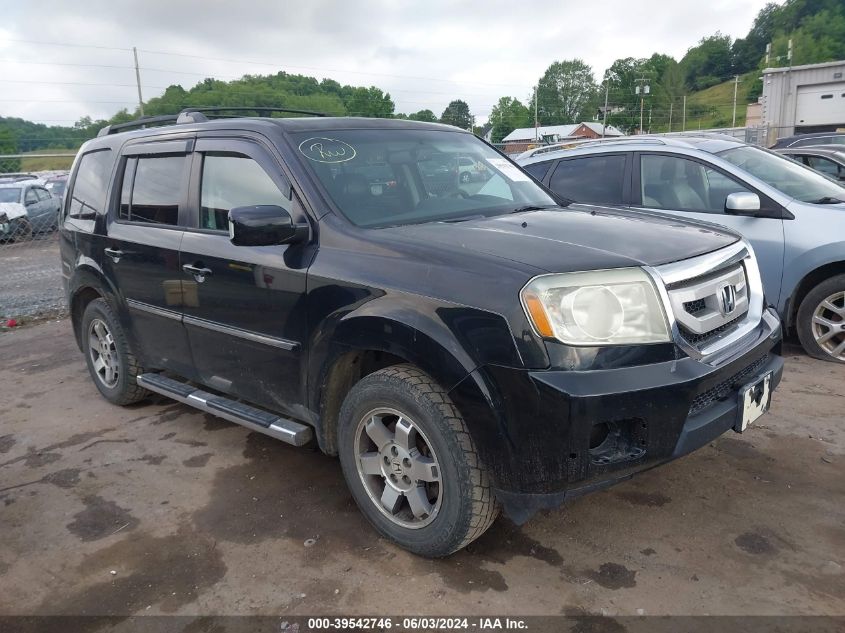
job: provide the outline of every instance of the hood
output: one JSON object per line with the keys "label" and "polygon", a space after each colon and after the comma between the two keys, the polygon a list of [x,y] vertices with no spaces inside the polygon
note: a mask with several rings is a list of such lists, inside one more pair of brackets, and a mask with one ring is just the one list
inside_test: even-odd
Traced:
{"label": "hood", "polygon": [[408,238],[491,255],[529,265],[548,272],[569,272],[646,265],[655,266],[705,254],[736,242],[740,237],[712,224],[688,222],[671,217],[578,204],[565,207],[455,222],[439,222],[382,229],[386,233],[393,233],[398,238]]}
{"label": "hood", "polygon": [[0,214],[5,214],[9,220],[10,220],[26,216],[27,214],[24,206],[19,203],[0,203]]}

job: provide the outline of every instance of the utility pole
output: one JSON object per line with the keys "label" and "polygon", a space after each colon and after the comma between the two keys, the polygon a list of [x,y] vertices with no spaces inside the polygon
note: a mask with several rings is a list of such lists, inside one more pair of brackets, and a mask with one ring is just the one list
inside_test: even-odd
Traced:
{"label": "utility pole", "polygon": [[604,109],[603,119],[602,138],[606,138],[605,137],[607,122],[608,99],[609,95],[609,81],[606,80],[606,89]]}
{"label": "utility pole", "polygon": [[733,104],[732,128],[736,126],[736,115],[737,95],[739,75],[735,75],[734,87]]}
{"label": "utility pole", "polygon": [[535,97],[534,112],[535,134],[535,141],[539,141],[539,134],[538,111],[539,89],[539,82],[535,88]]}
{"label": "utility pole", "polygon": [[683,104],[682,125],[682,131],[685,131],[686,115],[686,95],[684,95],[683,98]]}
{"label": "utility pole", "polygon": [[144,116],[144,109],[142,96],[140,75],[138,59],[137,51],[136,47],[133,47],[134,65],[135,70],[137,87],[139,103],[139,110],[142,117]]}
{"label": "utility pole", "polygon": [[669,131],[671,134],[672,130],[672,125],[673,105],[673,101],[670,100],[669,124]]}
{"label": "utility pole", "polygon": [[641,77],[637,79],[639,85],[636,87],[635,94],[639,95],[641,103],[640,112],[639,134],[643,134],[643,124],[644,102],[644,96],[650,93],[650,86],[646,84],[646,77]]}

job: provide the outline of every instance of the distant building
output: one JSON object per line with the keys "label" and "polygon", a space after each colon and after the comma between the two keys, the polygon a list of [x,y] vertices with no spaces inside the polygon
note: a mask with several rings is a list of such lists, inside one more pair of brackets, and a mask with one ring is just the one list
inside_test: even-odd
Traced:
{"label": "distant building", "polygon": [[[555,143],[570,140],[586,138],[602,138],[603,124],[598,122],[583,122],[576,124],[545,126],[515,129],[501,140],[505,145],[503,152],[510,154],[525,151],[545,143]],[[609,124],[604,132],[604,136],[608,137],[624,135],[621,131]]]}
{"label": "distant building", "polygon": [[832,131],[845,126],[845,60],[833,62],[778,68],[763,69],[762,118],[762,123],[769,128],[769,143],[781,137],[802,133]]}
{"label": "distant building", "polygon": [[758,101],[747,105],[746,112],[746,127],[760,127],[762,124],[762,103]]}

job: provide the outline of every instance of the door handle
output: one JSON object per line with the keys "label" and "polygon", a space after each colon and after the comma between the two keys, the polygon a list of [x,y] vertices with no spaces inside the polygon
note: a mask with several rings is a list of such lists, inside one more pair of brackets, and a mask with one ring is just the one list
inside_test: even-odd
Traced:
{"label": "door handle", "polygon": [[199,283],[205,282],[205,277],[212,275],[212,270],[208,268],[198,266],[189,264],[182,265],[182,267],[185,272],[194,276],[195,280]]}
{"label": "door handle", "polygon": [[124,253],[120,250],[108,247],[104,249],[106,255],[113,259],[114,263],[118,263],[120,259]]}

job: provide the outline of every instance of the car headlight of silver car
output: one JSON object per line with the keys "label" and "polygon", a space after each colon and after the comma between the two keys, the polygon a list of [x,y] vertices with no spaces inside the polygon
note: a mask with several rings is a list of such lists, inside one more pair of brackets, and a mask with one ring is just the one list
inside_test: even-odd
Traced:
{"label": "car headlight of silver car", "polygon": [[665,311],[652,278],[640,268],[626,268],[583,272],[543,275],[532,279],[521,291],[521,301],[527,315],[538,335],[547,338],[554,338],[569,345],[594,346],[669,342],[671,338]]}

